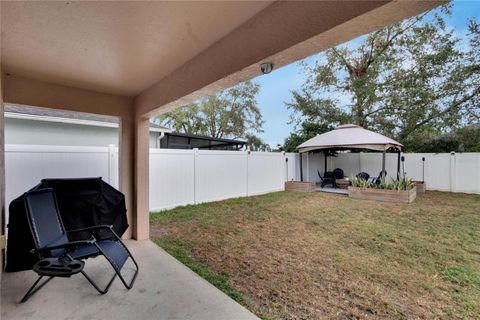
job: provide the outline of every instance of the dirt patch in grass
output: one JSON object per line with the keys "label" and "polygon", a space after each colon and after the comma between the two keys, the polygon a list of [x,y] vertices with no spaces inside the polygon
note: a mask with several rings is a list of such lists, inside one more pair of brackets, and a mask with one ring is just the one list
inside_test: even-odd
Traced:
{"label": "dirt patch in grass", "polygon": [[215,284],[215,278],[221,278],[220,288],[264,318],[303,319],[454,319],[477,318],[480,313],[480,196],[472,195],[432,192],[419,197],[413,204],[392,204],[350,199],[344,196],[314,193],[309,194],[280,192],[261,196],[228,200],[214,203],[184,207],[151,215],[152,233],[158,244],[177,257],[178,250],[191,261],[198,263],[210,273],[206,279]]}

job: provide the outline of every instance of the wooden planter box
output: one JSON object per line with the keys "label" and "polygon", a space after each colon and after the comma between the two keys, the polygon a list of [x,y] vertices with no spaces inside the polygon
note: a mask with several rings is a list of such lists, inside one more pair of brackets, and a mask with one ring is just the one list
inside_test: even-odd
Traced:
{"label": "wooden planter box", "polygon": [[287,181],[286,183],[285,181],[285,190],[288,191],[311,192],[315,192],[316,191],[316,187],[314,182],[291,181]]}
{"label": "wooden planter box", "polygon": [[372,200],[388,202],[405,203],[410,203],[414,201],[416,197],[417,193],[416,187],[412,188],[413,189],[407,191],[387,190],[382,189],[366,188],[348,187],[348,191],[349,197],[355,198],[357,199]]}
{"label": "wooden planter box", "polygon": [[414,181],[415,185],[416,183],[417,193],[425,193],[426,191],[426,182],[418,181]]}

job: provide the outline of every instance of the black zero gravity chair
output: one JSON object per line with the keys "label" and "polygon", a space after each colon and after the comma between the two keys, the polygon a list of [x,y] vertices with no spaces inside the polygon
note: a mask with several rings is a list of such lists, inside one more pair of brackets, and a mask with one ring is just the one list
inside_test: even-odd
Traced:
{"label": "black zero gravity chair", "polygon": [[385,180],[387,175],[387,171],[383,170],[379,173],[378,177],[371,177],[373,183],[377,185],[380,185],[383,179],[384,180]]}
{"label": "black zero gravity chair", "polygon": [[[116,234],[120,237],[124,234],[128,227],[127,210],[124,195],[99,177],[91,177],[87,178],[63,178],[43,179],[28,191],[52,188],[54,191],[63,226],[67,230],[79,229],[101,225],[111,225]],[[32,270],[34,265],[39,261],[38,255],[31,253],[35,246],[27,216],[25,205],[25,192],[11,202],[9,207],[8,231],[5,272],[15,272],[27,270]],[[80,232],[69,235],[69,241],[88,240],[90,236],[89,232]],[[111,237],[111,233],[107,230],[98,230],[97,239]]]}
{"label": "black zero gravity chair", "polygon": [[[118,276],[127,289],[131,289],[138,273],[138,265],[131,254],[110,225],[100,225],[74,230],[65,230],[59,211],[54,191],[50,188],[46,188],[27,192],[24,199],[27,218],[34,241],[35,249],[33,250],[38,256],[40,260],[34,265],[33,270],[38,273],[39,277],[22,299],[21,302],[25,302],[48,282],[55,277],[69,277],[73,274],[81,273],[100,294],[105,294],[108,290],[116,277]],[[103,255],[113,268],[115,273],[103,290],[83,271],[84,259],[95,257]],[[131,279],[128,283],[121,274],[121,270],[128,258],[132,259],[136,270]],[[69,237],[79,232],[88,233],[89,237],[85,240],[70,241]],[[98,237],[100,231],[110,234],[110,237]],[[40,281],[45,275],[49,278],[39,285]]]}
{"label": "black zero gravity chair", "polygon": [[334,188],[337,188],[336,182],[333,173],[327,171],[327,173],[326,171],[323,177],[322,177],[319,170],[317,168],[317,173],[320,179],[321,188],[323,188],[327,185],[331,185],[333,189]]}

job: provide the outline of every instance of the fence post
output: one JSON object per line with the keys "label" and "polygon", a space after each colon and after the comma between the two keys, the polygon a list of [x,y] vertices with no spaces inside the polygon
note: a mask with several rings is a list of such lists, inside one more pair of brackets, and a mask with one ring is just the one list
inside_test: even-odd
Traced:
{"label": "fence post", "polygon": [[118,172],[115,172],[116,167],[115,160],[115,149],[116,149],[115,145],[111,144],[108,147],[108,183],[113,185],[115,184],[114,181],[112,181],[117,174],[118,176]]}
{"label": "fence post", "polygon": [[248,188],[249,182],[249,160],[251,152],[249,147],[246,153],[246,196],[249,196],[249,192]]}
{"label": "fence post", "polygon": [[193,151],[193,200],[194,204],[197,204],[197,190],[196,171],[196,166],[197,157],[199,156],[198,151],[199,153],[199,149],[198,148],[194,148]]}
{"label": "fence post", "polygon": [[456,174],[455,176],[456,170],[456,156],[454,151],[453,150],[450,154],[450,192],[456,192]]}

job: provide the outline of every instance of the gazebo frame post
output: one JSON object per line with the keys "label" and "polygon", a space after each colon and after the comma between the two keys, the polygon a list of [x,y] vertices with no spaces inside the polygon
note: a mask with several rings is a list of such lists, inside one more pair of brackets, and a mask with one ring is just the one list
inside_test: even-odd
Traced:
{"label": "gazebo frame post", "polygon": [[300,159],[300,181],[304,182],[303,181],[303,165],[302,163],[303,153],[299,153]]}
{"label": "gazebo frame post", "polygon": [[[381,176],[383,176],[385,172],[386,166],[386,150],[384,149],[382,156],[382,171]],[[385,176],[384,178],[386,178]]]}
{"label": "gazebo frame post", "polygon": [[323,172],[324,176],[327,171],[327,150],[325,150],[324,153],[324,174]]}
{"label": "gazebo frame post", "polygon": [[397,180],[401,179],[400,178],[400,166],[401,152],[400,149],[397,153],[398,157],[397,158]]}

